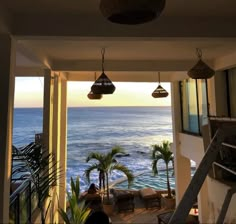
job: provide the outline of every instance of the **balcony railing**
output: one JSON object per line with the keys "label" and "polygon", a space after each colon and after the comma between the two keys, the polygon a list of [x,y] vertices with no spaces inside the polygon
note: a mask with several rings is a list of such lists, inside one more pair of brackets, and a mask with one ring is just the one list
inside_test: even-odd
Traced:
{"label": "balcony railing", "polygon": [[19,185],[15,191],[11,194],[10,199],[10,208],[9,219],[11,224],[30,223],[31,223],[31,215],[32,213],[35,209],[37,205],[37,200],[36,195],[34,189],[34,187],[29,179],[27,179]]}
{"label": "balcony railing", "polygon": [[220,159],[217,160],[219,161],[215,161],[212,166],[213,170],[213,176],[215,179],[222,180],[231,181],[235,182],[236,180],[236,162],[234,159],[234,158],[236,154],[236,145],[223,142],[222,144],[222,148],[223,148],[220,152]]}

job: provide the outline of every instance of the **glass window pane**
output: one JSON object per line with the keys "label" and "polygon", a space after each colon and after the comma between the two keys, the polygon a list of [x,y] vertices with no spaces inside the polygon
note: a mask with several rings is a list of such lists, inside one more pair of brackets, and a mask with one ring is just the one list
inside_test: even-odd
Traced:
{"label": "glass window pane", "polygon": [[202,79],[202,80],[199,79],[198,81],[197,79],[198,96],[199,114],[200,132],[202,127],[202,126],[207,124],[208,122],[208,111],[207,98],[207,94],[206,81]]}
{"label": "glass window pane", "polygon": [[198,118],[197,104],[196,85],[196,81],[192,79],[188,79],[190,80],[186,80],[182,81],[182,86],[181,90],[182,96],[182,109],[183,115],[182,113],[183,123],[183,130],[186,131],[193,133],[199,133]]}

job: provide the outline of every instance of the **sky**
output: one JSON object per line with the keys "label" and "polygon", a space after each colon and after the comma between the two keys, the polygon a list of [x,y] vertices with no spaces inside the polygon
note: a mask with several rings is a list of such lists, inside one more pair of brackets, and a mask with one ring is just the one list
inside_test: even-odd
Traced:
{"label": "sky", "polygon": [[[145,83],[141,82],[137,83],[127,82],[129,83],[119,82],[112,82],[117,87],[114,93],[110,95],[103,95],[102,100],[89,100],[87,96],[93,83],[94,82],[68,82],[68,107],[78,107],[111,106],[171,106],[170,91],[170,83],[161,83],[161,86],[169,92],[169,96],[165,98],[153,98],[151,95],[158,85],[158,83]],[[44,82],[42,77],[32,77],[28,78],[22,77],[16,77],[15,88],[15,107],[43,107],[43,82]]]}

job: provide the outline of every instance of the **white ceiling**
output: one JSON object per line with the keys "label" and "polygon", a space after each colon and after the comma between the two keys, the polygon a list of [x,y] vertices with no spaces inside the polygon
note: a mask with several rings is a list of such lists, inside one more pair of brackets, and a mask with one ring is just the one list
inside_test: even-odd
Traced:
{"label": "white ceiling", "polygon": [[142,25],[124,25],[114,24],[106,20],[101,14],[99,8],[99,0],[89,0],[85,1],[73,0],[68,1],[62,0],[39,0],[35,1],[29,0],[1,0],[0,7],[2,21],[8,25],[8,29],[17,40],[17,67],[48,67],[54,70],[67,72],[74,79],[91,79],[85,74],[91,74],[95,71],[101,71],[101,48],[106,48],[105,61],[105,70],[112,72],[115,79],[118,73],[121,80],[130,74],[130,78],[135,79],[134,72],[139,75],[152,74],[156,71],[164,71],[170,81],[171,73],[182,78],[180,72],[186,72],[197,60],[195,52],[195,48],[201,48],[203,53],[203,59],[211,66],[217,69],[221,69],[215,63],[223,58],[236,54],[236,0],[200,0],[196,1],[176,0],[166,0],[166,5],[160,17],[153,21]]}

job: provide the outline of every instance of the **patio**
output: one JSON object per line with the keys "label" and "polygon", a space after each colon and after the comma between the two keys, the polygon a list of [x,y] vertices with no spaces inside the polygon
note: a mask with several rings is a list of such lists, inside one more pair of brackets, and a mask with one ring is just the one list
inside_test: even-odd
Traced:
{"label": "patio", "polygon": [[110,217],[112,221],[112,224],[124,224],[128,223],[143,224],[148,224],[157,223],[157,215],[159,212],[164,210],[165,209],[160,209],[157,207],[150,208],[146,209],[145,206],[144,202],[140,198],[138,195],[135,195],[134,201],[135,203],[135,207],[134,212],[130,211],[117,213],[115,210],[112,215]]}

